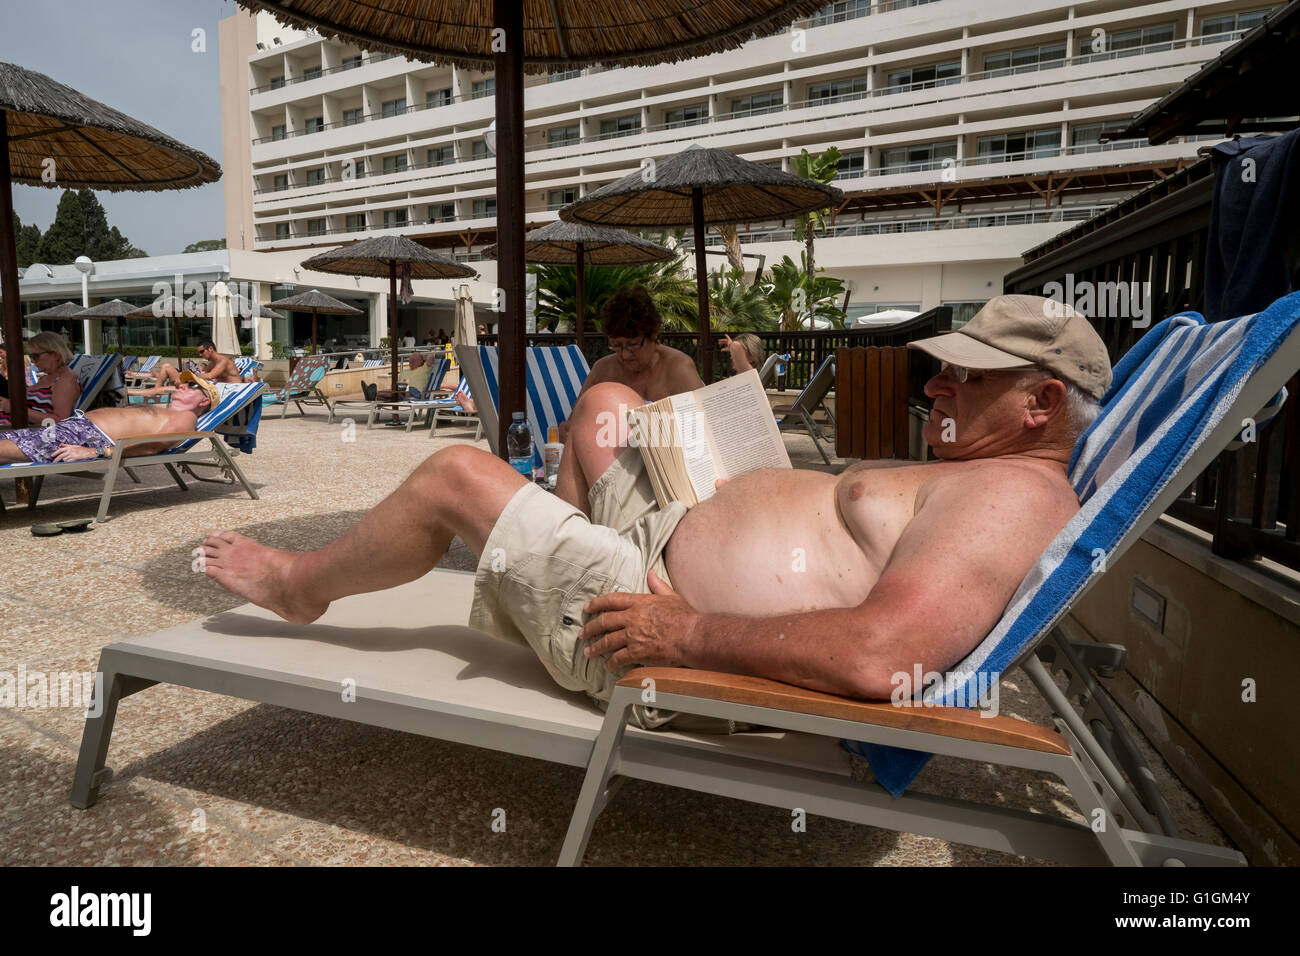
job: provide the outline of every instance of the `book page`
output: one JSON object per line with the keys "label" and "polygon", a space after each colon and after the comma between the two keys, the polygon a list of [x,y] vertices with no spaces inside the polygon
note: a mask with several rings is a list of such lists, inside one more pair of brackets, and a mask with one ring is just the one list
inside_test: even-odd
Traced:
{"label": "book page", "polygon": [[669,400],[672,406],[675,443],[680,447],[686,476],[694,493],[695,501],[683,498],[689,506],[712,496],[715,490],[714,483],[719,474],[715,464],[706,429],[701,420],[701,412],[697,405],[697,393],[674,394]]}
{"label": "book page", "polygon": [[[752,370],[693,392],[707,427],[717,477],[732,478],[762,468],[792,468],[768,400],[756,370]],[[711,482],[707,494],[700,494],[700,501],[714,493]]]}

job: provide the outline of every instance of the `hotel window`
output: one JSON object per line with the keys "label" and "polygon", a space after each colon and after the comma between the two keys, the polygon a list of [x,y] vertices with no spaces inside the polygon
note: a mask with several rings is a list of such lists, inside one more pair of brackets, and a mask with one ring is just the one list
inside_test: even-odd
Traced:
{"label": "hotel window", "polygon": [[303,81],[313,80],[322,76],[323,72],[321,66],[318,65],[305,69],[303,73]]}
{"label": "hotel window", "polygon": [[952,330],[957,330],[969,322],[986,304],[986,300],[982,301],[946,301],[941,304],[952,309]]}
{"label": "hotel window", "polygon": [[345,57],[341,61],[341,69],[345,71],[358,68],[362,65],[362,57],[359,53],[354,56]]}
{"label": "hotel window", "polygon": [[1054,68],[1063,65],[1065,57],[1065,42],[1054,43],[985,55],[983,63],[985,72],[997,76]]}
{"label": "hotel window", "polygon": [[558,82],[566,80],[579,78],[581,75],[581,69],[576,69],[550,74],[548,78],[548,82]]}
{"label": "hotel window", "polygon": [[304,130],[306,134],[312,134],[322,131],[324,127],[323,117],[310,117],[304,120]]}
{"label": "hotel window", "polygon": [[703,103],[665,111],[665,128],[676,128],[704,123],[708,117],[708,104]]}
{"label": "hotel window", "polygon": [[275,223],[275,239],[290,239],[290,223]]}
{"label": "hotel window", "polygon": [[832,103],[865,97],[867,90],[867,77],[847,78],[810,86],[808,92],[808,100]]}
{"label": "hotel window", "polygon": [[383,217],[384,228],[398,228],[405,227],[408,223],[408,212],[404,209],[397,210],[384,210]]}
{"label": "hotel window", "polygon": [[608,119],[600,120],[600,138],[613,138],[633,135],[641,130],[641,117],[639,113]]}
{"label": "hotel window", "polygon": [[324,167],[320,167],[306,170],[305,175],[305,185],[319,185],[324,183],[326,179]]}
{"label": "hotel window", "polygon": [[581,135],[580,125],[575,124],[562,127],[551,128],[548,132],[548,148],[556,148],[580,143]]}
{"label": "hotel window", "polygon": [[364,112],[362,107],[342,110],[342,121],[344,126],[358,125],[364,121]]}
{"label": "hotel window", "polygon": [[408,161],[406,153],[383,157],[382,168],[384,174],[407,171],[408,166]]}
{"label": "hotel window", "polygon": [[557,210],[566,205],[575,201],[578,197],[578,191],[576,187],[569,187],[567,188],[549,190],[548,194],[547,207],[550,210]]}
{"label": "hotel window", "polygon": [[471,159],[476,160],[487,159],[491,157],[490,153],[485,142],[480,139],[472,142],[471,147]]}
{"label": "hotel window", "polygon": [[279,124],[271,126],[271,138],[274,142],[286,139],[286,126],[283,124]]}
{"label": "hotel window", "polygon": [[766,92],[731,100],[731,114],[741,116],[762,114],[778,112],[783,108],[783,93],[780,89]]}
{"label": "hotel window", "polygon": [[913,146],[898,147],[881,151],[879,168],[881,172],[902,172],[941,168],[945,159],[956,159],[957,145],[955,140],[938,143]]}
{"label": "hotel window", "polygon": [[426,108],[435,108],[450,105],[452,101],[452,91],[450,87],[440,89],[427,91],[425,103]]}
{"label": "hotel window", "polygon": [[273,182],[273,191],[281,191],[289,188],[288,178],[288,174],[275,174]]}
{"label": "hotel window", "polygon": [[978,162],[1005,162],[1045,156],[1054,156],[1060,153],[1061,136],[1059,127],[1031,131],[1015,132],[979,137],[977,144]]}
{"label": "hotel window", "polygon": [[1252,29],[1265,19],[1272,8],[1248,12],[1210,17],[1202,21],[1200,32],[1203,43],[1227,42],[1235,38],[1239,31],[1243,33]]}
{"label": "hotel window", "polygon": [[427,218],[430,223],[448,222],[456,220],[456,206],[454,202],[447,202],[439,204],[430,204],[427,208]]}
{"label": "hotel window", "polygon": [[[357,157],[352,160],[351,174],[350,178],[354,179],[361,179],[365,177],[366,173],[366,162],[364,158]],[[345,169],[344,174],[344,179],[349,178]]]}
{"label": "hotel window", "polygon": [[427,149],[426,154],[426,161],[428,166],[433,167],[448,165],[455,162],[454,147],[449,145]]}
{"label": "hotel window", "polygon": [[829,4],[817,11],[812,18],[811,25],[815,27],[849,20],[867,16],[871,14],[871,0],[840,0]]}
{"label": "hotel window", "polygon": [[307,220],[307,236],[318,236],[325,235],[327,231],[326,219],[322,218],[316,218]]}
{"label": "hotel window", "polygon": [[1071,129],[1070,151],[1081,153],[1093,152],[1108,149],[1134,148],[1145,145],[1145,138],[1132,138],[1120,140],[1112,140],[1107,144],[1100,144],[1101,131],[1108,126],[1124,125],[1126,118],[1117,118],[1108,122],[1075,127]]}
{"label": "hotel window", "polygon": [[889,73],[887,77],[887,91],[901,91],[905,89],[923,89],[960,82],[961,64],[959,60],[944,63],[919,66]]}
{"label": "hotel window", "polygon": [[383,102],[381,106],[382,118],[388,118],[404,114],[406,111],[406,101],[404,97]]}
{"label": "hotel window", "polygon": [[346,232],[359,232],[366,231],[366,219],[365,214],[348,214],[345,219]]}
{"label": "hotel window", "polygon": [[495,89],[494,77],[488,79],[473,81],[471,85],[471,99],[476,99],[494,95]]}
{"label": "hotel window", "polygon": [[837,164],[837,171],[834,180],[856,178],[860,178],[865,175],[865,151],[856,152],[842,155]]}
{"label": "hotel window", "polygon": [[1175,35],[1175,25],[1171,23],[1158,26],[1120,31],[1109,33],[1105,38],[1104,48],[1094,52],[1091,39],[1086,38],[1081,39],[1082,62],[1110,59],[1172,49],[1172,45]]}
{"label": "hotel window", "polygon": [[495,197],[474,199],[472,207],[473,211],[473,218],[483,218],[495,216],[497,206]]}
{"label": "hotel window", "polygon": [[273,90],[283,88],[285,85],[285,77],[281,75],[271,77],[269,86]]}

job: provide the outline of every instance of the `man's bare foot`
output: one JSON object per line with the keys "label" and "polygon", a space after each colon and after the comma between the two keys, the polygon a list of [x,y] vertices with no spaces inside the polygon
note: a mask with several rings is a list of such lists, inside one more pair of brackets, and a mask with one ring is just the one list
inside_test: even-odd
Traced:
{"label": "man's bare foot", "polygon": [[290,585],[290,572],[297,555],[265,546],[235,532],[221,531],[210,536],[203,542],[204,572],[229,591],[294,623],[307,625],[321,616],[328,607],[328,602],[322,602]]}

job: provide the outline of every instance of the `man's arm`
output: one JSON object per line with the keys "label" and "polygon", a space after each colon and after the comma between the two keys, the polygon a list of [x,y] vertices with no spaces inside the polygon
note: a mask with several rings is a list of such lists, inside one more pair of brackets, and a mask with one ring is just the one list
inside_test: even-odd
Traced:
{"label": "man's arm", "polygon": [[1022,578],[1073,512],[1047,477],[1009,472],[975,490],[955,480],[937,483],[905,530],[871,593],[861,605],[762,618],[698,613],[654,578],[651,583],[656,595],[609,594],[588,602],[590,619],[581,636],[592,639],[589,656],[606,656],[611,671],[633,664],[683,666],[764,677],[835,694],[863,698],[889,698],[896,673],[942,671],[959,661],[993,628]]}
{"label": "man's arm", "polygon": [[218,353],[208,369],[200,374],[202,378],[212,381],[220,381],[232,376],[238,378],[237,371],[232,360],[226,356]]}

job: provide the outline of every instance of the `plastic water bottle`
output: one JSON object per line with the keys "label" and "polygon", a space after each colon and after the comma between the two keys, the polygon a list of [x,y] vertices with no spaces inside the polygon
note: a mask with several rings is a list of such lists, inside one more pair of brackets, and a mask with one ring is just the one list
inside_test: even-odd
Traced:
{"label": "plastic water bottle", "polygon": [[523,412],[514,412],[507,434],[507,447],[509,463],[513,468],[531,482],[533,475],[533,447],[531,431]]}

